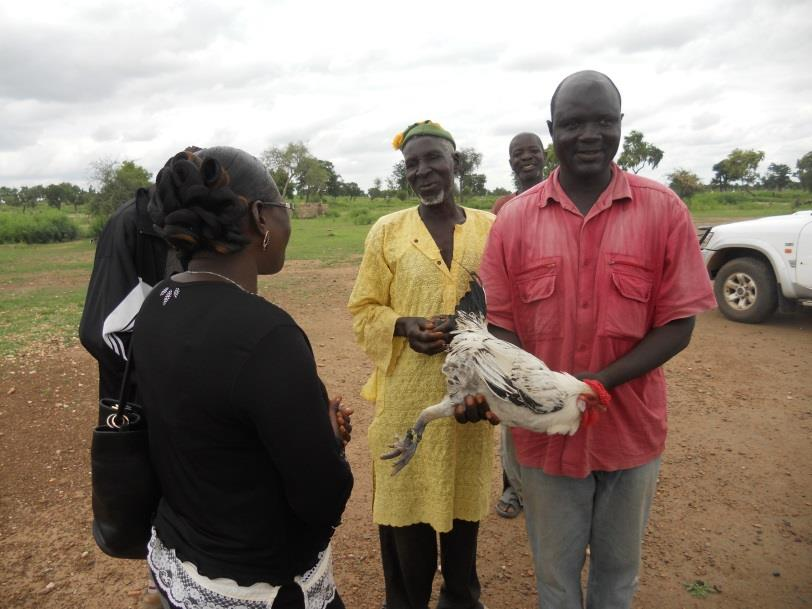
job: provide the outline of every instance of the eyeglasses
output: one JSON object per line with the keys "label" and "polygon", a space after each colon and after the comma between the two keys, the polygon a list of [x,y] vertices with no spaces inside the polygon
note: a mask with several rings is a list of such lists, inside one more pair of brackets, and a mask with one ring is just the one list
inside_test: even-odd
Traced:
{"label": "eyeglasses", "polygon": [[292,203],[284,201],[276,202],[269,202],[258,200],[254,202],[261,205],[264,205],[284,208],[291,211],[291,212],[295,210],[294,206]]}

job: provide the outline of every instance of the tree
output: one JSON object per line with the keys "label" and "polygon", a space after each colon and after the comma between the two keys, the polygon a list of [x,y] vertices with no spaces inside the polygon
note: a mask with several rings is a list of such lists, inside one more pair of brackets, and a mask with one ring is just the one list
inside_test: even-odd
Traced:
{"label": "tree", "polygon": [[470,176],[476,172],[480,165],[482,160],[482,154],[478,152],[472,147],[467,147],[458,151],[459,155],[459,167],[458,171],[460,196],[460,203],[464,202],[464,193]]}
{"label": "tree", "polygon": [[80,187],[70,183],[65,182],[58,184],[50,184],[44,188],[44,196],[47,201],[49,206],[60,209],[63,203],[74,204],[75,209],[82,200],[84,193]]}
{"label": "tree", "polygon": [[559,163],[553,144],[549,143],[544,152],[545,156],[545,162],[542,171],[542,177],[546,179],[553,171],[557,167]]}
{"label": "tree", "polygon": [[[725,177],[725,184],[732,182],[739,182],[740,185],[747,188],[756,182],[758,179],[757,167],[764,158],[765,154],[763,151],[735,149],[725,159],[716,164],[713,168],[717,175]],[[723,189],[720,181],[720,190]]]}
{"label": "tree", "polygon": [[289,143],[283,148],[272,146],[263,151],[261,155],[262,162],[269,170],[277,183],[277,186],[281,185],[281,194],[284,199],[287,195],[290,187],[300,181],[303,175],[308,169],[312,169],[306,161],[313,158],[303,141]]}
{"label": "tree", "polygon": [[[277,186],[281,193],[283,186],[287,180],[288,174],[282,170],[278,170],[268,168],[271,176],[274,182]],[[295,193],[293,192],[294,186],[291,184],[288,190],[288,194],[292,197]]]}
{"label": "tree", "polygon": [[340,176],[336,172],[332,162],[324,160],[318,160],[318,162],[327,173],[327,180],[324,187],[324,191],[328,196],[337,197],[342,194],[343,182]]}
{"label": "tree", "polygon": [[510,194],[510,191],[502,187],[496,187],[489,192],[490,195],[493,196],[499,197]]}
{"label": "tree", "polygon": [[310,156],[301,159],[296,169],[299,173],[297,185],[297,190],[305,195],[305,201],[308,202],[315,199],[326,189],[327,185],[331,178],[331,171],[325,166],[325,162]]}
{"label": "tree", "polygon": [[393,166],[391,175],[387,178],[387,191],[386,196],[396,196],[402,200],[409,196],[409,185],[406,176],[405,160],[400,160]]}
{"label": "tree", "polygon": [[796,175],[800,182],[803,189],[810,191],[812,191],[812,150],[803,156],[802,158],[797,160],[796,165],[797,170]]}
{"label": "tree", "polygon": [[151,184],[150,173],[144,168],[138,165],[134,161],[126,160],[120,163],[109,160],[99,160],[92,165],[93,171],[92,177],[98,186],[98,194],[89,201],[92,214],[105,218],[109,217],[120,204],[132,198],[138,188],[147,187]]}
{"label": "tree", "polygon": [[16,188],[8,187],[0,187],[0,203],[8,205],[13,206],[17,205],[18,194],[18,190]]}
{"label": "tree", "polygon": [[792,170],[787,164],[781,164],[771,163],[768,167],[768,172],[764,181],[764,185],[769,188],[773,188],[781,191],[791,184],[791,176]]}
{"label": "tree", "polygon": [[725,191],[730,180],[728,173],[727,166],[723,160],[713,165],[714,177],[711,181],[711,186],[718,186],[720,191]]}
{"label": "tree", "polygon": [[645,141],[643,133],[638,131],[632,130],[628,135],[624,137],[623,149],[617,163],[625,170],[631,170],[635,175],[647,165],[653,169],[657,167],[664,156],[664,152],[655,146]]}
{"label": "tree", "polygon": [[342,194],[345,196],[349,197],[351,202],[355,197],[359,197],[364,196],[364,192],[359,186],[356,182],[343,183]]}
{"label": "tree", "polygon": [[486,182],[487,178],[484,174],[473,173],[466,177],[465,186],[465,194],[469,194],[473,196],[483,196],[487,194]]}
{"label": "tree", "polygon": [[12,204],[21,207],[24,213],[27,208],[33,208],[36,204],[44,195],[44,187],[40,185],[33,186],[22,186],[17,190],[16,199]]}
{"label": "tree", "polygon": [[684,169],[676,169],[667,176],[669,180],[669,187],[682,198],[685,199],[690,197],[704,188],[700,178],[694,173]]}
{"label": "tree", "polygon": [[380,198],[383,196],[382,183],[382,179],[376,177],[373,181],[373,186],[368,189],[368,196],[372,199]]}

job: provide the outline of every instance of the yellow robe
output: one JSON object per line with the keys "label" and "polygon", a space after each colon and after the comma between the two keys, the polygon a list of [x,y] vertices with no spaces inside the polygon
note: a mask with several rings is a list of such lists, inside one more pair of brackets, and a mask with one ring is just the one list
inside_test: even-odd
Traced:
{"label": "yellow robe", "polygon": [[399,474],[392,476],[392,461],[382,461],[379,456],[388,451],[390,444],[412,426],[423,409],[440,401],[445,394],[446,382],[441,370],[445,355],[426,356],[410,349],[406,338],[393,336],[395,323],[398,317],[449,314],[467,290],[471,271],[477,271],[494,215],[465,207],[466,221],[455,227],[451,269],[444,264],[439,250],[414,207],[384,216],[372,227],[366,239],[364,255],[349,303],[356,339],[375,365],[375,370],[362,390],[362,397],[375,403],[375,414],[368,433],[374,477],[373,522],[394,527],[428,522],[437,532],[450,531],[454,518],[470,521],[480,521],[488,513],[493,445],[490,423],[459,424],[452,418],[436,420],[429,424],[413,458]]}

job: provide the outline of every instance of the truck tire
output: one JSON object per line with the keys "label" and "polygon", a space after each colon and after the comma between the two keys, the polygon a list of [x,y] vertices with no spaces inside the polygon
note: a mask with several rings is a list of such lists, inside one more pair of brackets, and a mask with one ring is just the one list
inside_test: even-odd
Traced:
{"label": "truck tire", "polygon": [[748,323],[760,323],[773,314],[777,307],[778,301],[777,285],[772,270],[767,263],[755,258],[743,257],[733,259],[724,264],[718,272],[714,282],[714,293],[720,310],[725,317],[734,321]]}

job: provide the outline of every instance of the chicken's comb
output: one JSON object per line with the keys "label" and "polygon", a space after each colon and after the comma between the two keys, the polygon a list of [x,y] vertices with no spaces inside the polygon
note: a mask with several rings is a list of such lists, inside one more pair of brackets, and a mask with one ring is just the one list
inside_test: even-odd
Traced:
{"label": "chicken's comb", "polygon": [[600,381],[593,379],[583,379],[583,382],[589,386],[594,391],[598,398],[599,403],[607,408],[612,398],[609,392]]}

